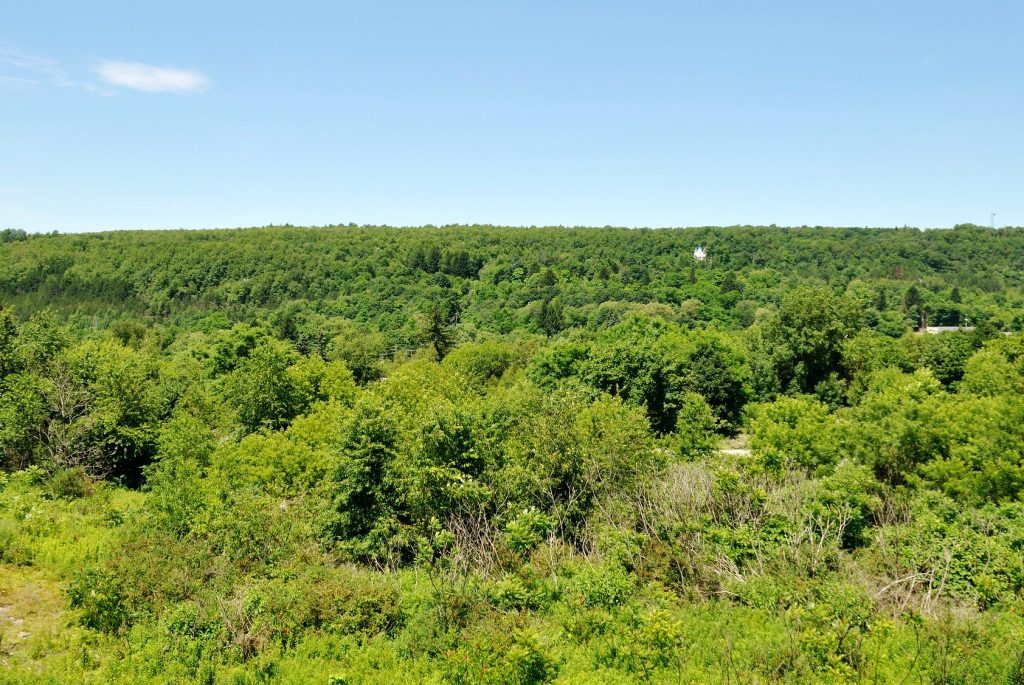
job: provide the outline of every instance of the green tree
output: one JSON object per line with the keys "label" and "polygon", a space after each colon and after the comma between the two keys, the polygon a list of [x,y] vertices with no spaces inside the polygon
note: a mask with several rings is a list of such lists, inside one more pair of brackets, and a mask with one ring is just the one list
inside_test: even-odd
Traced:
{"label": "green tree", "polygon": [[357,383],[364,384],[378,379],[382,374],[381,359],[385,357],[387,344],[385,338],[379,332],[366,330],[347,320],[335,323],[336,328],[341,330],[331,340],[327,355],[329,359],[342,361],[351,371]]}
{"label": "green tree", "polygon": [[426,336],[434,350],[438,361],[442,361],[452,347],[453,341],[450,318],[447,306],[440,303],[435,302],[431,309],[426,328]]}
{"label": "green tree", "polygon": [[248,357],[243,358],[226,380],[225,389],[226,396],[236,411],[238,422],[247,434],[265,427],[276,429],[288,424],[303,408],[300,389],[289,369],[294,358],[291,348],[285,343],[268,339],[254,348]]}
{"label": "green tree", "polygon": [[504,448],[507,458],[495,480],[496,499],[507,502],[518,511],[531,505],[556,518],[561,536],[576,540],[585,528],[588,519],[598,512],[610,513],[616,503],[632,497],[665,467],[665,451],[656,450],[642,409],[606,395],[591,402],[577,388],[546,393],[530,419],[511,435]]}
{"label": "green tree", "polygon": [[401,505],[403,500],[401,488],[402,479],[397,469],[398,429],[380,402],[364,395],[356,404],[353,413],[344,426],[337,461],[324,484],[330,501],[331,513],[327,521],[327,532],[360,559],[382,562],[400,561],[403,555],[410,553],[411,540],[402,539]]}
{"label": "green tree", "polygon": [[912,285],[905,293],[904,302],[904,310],[909,314],[914,316],[920,328],[924,328],[927,324],[926,310],[924,301],[917,287]]}
{"label": "green tree", "polygon": [[17,324],[10,309],[0,306],[0,383],[2,383],[5,377],[19,369],[21,365],[20,356],[17,349],[18,335]]}
{"label": "green tree", "polygon": [[1024,379],[1019,371],[1000,350],[993,348],[984,348],[974,353],[965,363],[963,378],[959,386],[959,391],[986,396],[992,396],[1004,394],[1024,394]]}
{"label": "green tree", "polygon": [[677,448],[679,456],[688,460],[700,459],[712,455],[719,440],[718,430],[719,422],[709,405],[702,395],[690,391],[682,397],[678,413],[675,433],[678,439]]}
{"label": "green tree", "polygon": [[160,367],[152,353],[124,347],[118,342],[108,338],[100,342],[88,341],[68,350],[65,357],[71,377],[59,383],[70,383],[73,387],[58,389],[55,383],[51,402],[65,403],[67,397],[75,397],[76,390],[85,403],[83,416],[75,418],[73,412],[62,419],[70,430],[75,424],[88,429],[87,443],[94,451],[85,464],[64,464],[82,467],[97,474],[118,477],[133,485],[140,484],[143,467],[153,458],[158,424],[167,414],[169,406],[160,384]]}
{"label": "green tree", "polygon": [[549,337],[555,335],[565,327],[564,315],[562,306],[556,298],[552,300],[544,300],[541,304],[537,316],[537,326]]}
{"label": "green tree", "polygon": [[800,288],[785,294],[778,311],[761,326],[753,327],[749,340],[755,359],[755,381],[762,396],[771,396],[777,393],[813,393],[819,384],[828,380],[832,374],[847,375],[841,365],[844,342],[856,331],[860,317],[859,313],[849,302],[836,297],[830,291],[820,288]]}
{"label": "green tree", "polygon": [[39,462],[40,441],[45,428],[49,412],[44,391],[44,381],[30,374],[13,374],[0,381],[0,469],[17,470]]}
{"label": "green tree", "polygon": [[827,405],[809,397],[780,397],[773,402],[757,405],[749,426],[752,451],[759,464],[771,473],[781,473],[787,470],[802,470],[812,474],[820,468],[830,466],[839,460],[839,451],[832,422]]}
{"label": "green tree", "polygon": [[[681,365],[677,372],[679,378],[678,387],[686,392],[694,392],[700,394],[712,409],[721,428],[731,430],[739,425],[743,408],[748,399],[747,379],[748,375],[744,360],[739,352],[721,338],[712,334],[696,334],[691,336],[682,355]],[[670,348],[666,353],[667,358],[672,359],[672,353]],[[677,399],[673,404],[680,404]]]}

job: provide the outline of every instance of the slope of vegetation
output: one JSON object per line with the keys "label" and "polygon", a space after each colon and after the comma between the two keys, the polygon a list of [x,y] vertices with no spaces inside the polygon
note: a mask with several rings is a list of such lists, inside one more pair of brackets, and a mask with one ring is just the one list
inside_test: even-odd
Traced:
{"label": "slope of vegetation", "polygon": [[[962,226],[949,231],[753,228],[675,230],[337,227],[31,236],[8,230],[0,238],[0,681],[18,683],[329,683],[1024,682],[1024,230]],[[913,333],[921,323],[968,328],[936,336]],[[691,256],[698,244],[710,254],[702,263]]]}

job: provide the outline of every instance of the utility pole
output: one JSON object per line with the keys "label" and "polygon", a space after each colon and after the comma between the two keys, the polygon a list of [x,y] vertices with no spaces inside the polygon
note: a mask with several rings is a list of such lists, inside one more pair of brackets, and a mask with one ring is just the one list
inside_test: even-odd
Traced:
{"label": "utility pole", "polygon": [[996,213],[992,212],[990,214],[990,228],[994,228],[994,218],[996,215]]}

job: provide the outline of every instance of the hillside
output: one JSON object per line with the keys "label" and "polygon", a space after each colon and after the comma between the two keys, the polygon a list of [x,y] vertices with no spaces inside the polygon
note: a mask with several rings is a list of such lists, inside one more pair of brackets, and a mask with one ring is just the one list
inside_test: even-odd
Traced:
{"label": "hillside", "polygon": [[[309,229],[289,227],[210,231],[132,232],[30,237],[0,242],[0,294],[39,306],[58,303],[72,309],[123,309],[152,316],[215,310],[233,316],[253,315],[298,299],[312,310],[356,320],[382,330],[399,329],[407,317],[440,296],[459,303],[469,324],[505,332],[524,324],[522,308],[544,297],[559,296],[575,323],[584,323],[603,302],[662,303],[674,306],[696,300],[694,320],[742,327],[747,322],[749,304],[777,303],[783,291],[799,284],[826,284],[839,293],[856,281],[888,295],[888,307],[899,309],[907,286],[918,283],[943,322],[954,305],[947,295],[956,286],[981,317],[1020,315],[1019,308],[1003,312],[992,306],[1013,295],[1017,307],[1024,270],[1024,229],[993,230],[964,226],[954,230],[790,228],[719,228],[664,230],[459,227],[404,229],[353,226]],[[698,244],[706,249],[710,258],[697,265],[691,256]],[[541,283],[550,269],[555,283]]]}
{"label": "hillside", "polygon": [[[0,232],[0,683],[332,683],[1024,682],[1024,230],[961,226],[948,230],[743,227],[682,229],[290,226],[251,229],[47,235]],[[922,323],[962,329],[934,335],[915,332]]]}

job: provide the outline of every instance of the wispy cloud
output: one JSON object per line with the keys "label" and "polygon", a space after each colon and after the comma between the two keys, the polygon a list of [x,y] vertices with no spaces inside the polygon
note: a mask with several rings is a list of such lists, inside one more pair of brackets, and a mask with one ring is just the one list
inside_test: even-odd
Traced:
{"label": "wispy cloud", "polygon": [[0,80],[7,83],[26,86],[39,85],[53,85],[63,87],[76,85],[65,69],[57,62],[51,59],[25,52],[13,47],[0,45]]}
{"label": "wispy cloud", "polygon": [[108,96],[116,94],[118,89],[127,89],[155,93],[192,94],[206,91],[211,85],[210,79],[200,71],[158,66],[135,62],[104,60],[98,62],[93,66],[94,77],[75,74],[56,60],[26,52],[15,46],[0,44],[0,85],[21,88],[31,88],[44,86],[82,89],[99,95]]}
{"label": "wispy cloud", "polygon": [[150,92],[159,92],[181,94],[187,94],[203,92],[210,86],[210,79],[199,71],[167,67],[161,67],[135,62],[103,61],[97,64],[95,71],[101,80],[112,86]]}

